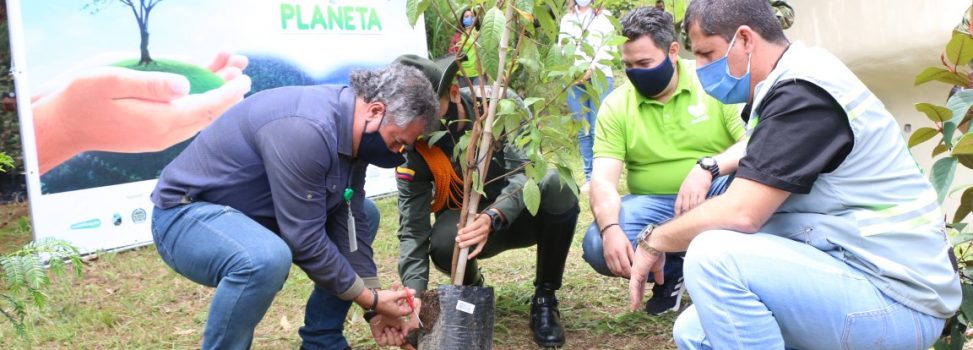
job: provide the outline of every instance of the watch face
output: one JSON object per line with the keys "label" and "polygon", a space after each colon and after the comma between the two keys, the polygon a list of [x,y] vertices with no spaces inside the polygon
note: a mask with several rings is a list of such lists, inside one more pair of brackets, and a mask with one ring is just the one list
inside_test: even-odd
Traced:
{"label": "watch face", "polygon": [[716,162],[715,159],[709,157],[705,157],[700,159],[700,163],[704,168],[708,169],[715,165]]}

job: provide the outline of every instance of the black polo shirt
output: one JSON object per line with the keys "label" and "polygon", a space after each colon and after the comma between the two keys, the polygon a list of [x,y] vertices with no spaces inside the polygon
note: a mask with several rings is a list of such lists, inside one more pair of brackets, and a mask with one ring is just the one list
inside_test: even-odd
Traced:
{"label": "black polo shirt", "polygon": [[[768,92],[758,110],[759,121],[752,134],[747,146],[747,154],[741,159],[736,176],[754,181],[792,193],[805,194],[809,193],[819,174],[832,172],[841,164],[853,148],[854,138],[846,113],[832,96],[819,86],[803,80],[789,80],[779,82]],[[750,116],[751,105],[744,108],[742,117],[746,123]]]}

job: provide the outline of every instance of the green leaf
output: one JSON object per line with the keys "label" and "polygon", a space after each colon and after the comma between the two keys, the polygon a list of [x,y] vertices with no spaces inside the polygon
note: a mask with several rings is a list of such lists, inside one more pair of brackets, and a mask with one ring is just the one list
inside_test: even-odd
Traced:
{"label": "green leaf", "polygon": [[[470,139],[470,133],[468,132],[461,136],[456,144],[453,151],[453,159],[455,159],[467,151]],[[463,161],[464,162],[460,162],[461,166],[464,171],[466,170],[467,162]]]}
{"label": "green leaf", "polygon": [[973,89],[966,89],[968,90],[963,90],[956,93],[948,99],[946,106],[948,108],[952,111],[952,118],[950,121],[957,124],[964,118],[973,104]]}
{"label": "green leaf", "polygon": [[964,166],[969,169],[973,169],[973,155],[969,155],[963,154],[961,155],[957,155],[955,156],[960,164]]}
{"label": "green leaf", "polygon": [[958,31],[954,31],[951,39],[946,47],[945,53],[947,58],[957,66],[967,65],[973,58],[973,38],[969,35]]}
{"label": "green leaf", "polygon": [[950,318],[946,322],[945,329],[949,329],[949,337],[940,337],[934,345],[934,349],[939,350],[962,350],[965,340],[964,334],[966,329],[965,323],[959,321],[958,317],[955,316]]}
{"label": "green leaf", "polygon": [[515,113],[515,110],[517,106],[516,102],[510,99],[501,99],[499,103],[498,109],[496,113],[499,116],[503,115],[507,115]]}
{"label": "green leaf", "polygon": [[524,185],[523,192],[523,199],[527,209],[532,215],[536,215],[539,209],[540,199],[540,190],[538,184],[532,178],[528,178]]}
{"label": "green leaf", "polygon": [[933,67],[928,67],[919,74],[916,77],[914,84],[916,86],[932,81],[939,81],[951,85],[968,86],[970,82],[969,78],[961,74],[955,73],[943,68]]}
{"label": "green leaf", "polygon": [[429,1],[427,0],[406,0],[406,15],[410,25],[414,28],[417,22],[418,18],[422,13],[419,8],[421,3]]}
{"label": "green leaf", "polygon": [[937,130],[929,127],[923,127],[916,130],[910,137],[908,143],[908,147],[911,148],[924,142],[932,138],[939,133]]}
{"label": "green leaf", "polygon": [[473,171],[472,173],[473,189],[482,196],[486,196],[486,195],[483,189],[483,183],[480,179],[479,172],[477,171]]}
{"label": "green leaf", "polygon": [[939,203],[943,203],[949,188],[955,176],[955,172],[957,161],[956,157],[946,157],[935,162],[932,168],[931,181],[938,194],[938,199]]}
{"label": "green leaf", "polygon": [[516,8],[523,11],[529,12],[533,12],[534,6],[534,1],[532,0],[517,0],[515,3],[515,8]]}
{"label": "green leaf", "polygon": [[504,117],[504,128],[506,132],[512,135],[517,133],[521,125],[521,121],[522,113],[516,113],[511,115]]}
{"label": "green leaf", "polygon": [[953,223],[958,223],[962,221],[969,214],[973,211],[973,186],[965,190],[962,195],[958,206],[953,218]]}
{"label": "green leaf", "polygon": [[496,76],[499,64],[499,47],[501,37],[506,25],[506,19],[502,11],[497,8],[491,8],[484,16],[480,32],[479,42],[480,44],[478,53],[484,73],[490,76]]}
{"label": "green leaf", "polygon": [[948,108],[928,103],[915,103],[915,109],[920,112],[926,114],[927,118],[936,123],[947,121],[952,119],[953,115],[952,111]]}
{"label": "green leaf", "polygon": [[529,108],[532,105],[539,102],[544,102],[545,100],[544,98],[538,97],[527,97],[523,102],[524,106]]}
{"label": "green leaf", "polygon": [[950,237],[950,241],[951,245],[956,246],[963,243],[968,242],[973,239],[973,233],[967,233],[961,233],[951,238]]}
{"label": "green leaf", "polygon": [[447,134],[447,130],[440,130],[442,131],[438,131],[430,133],[426,142],[430,145],[434,144],[441,138],[445,135]]}
{"label": "green leaf", "polygon": [[963,300],[960,307],[960,310],[964,316],[967,316],[967,318],[973,318],[973,285],[965,283],[961,283]]}
{"label": "green leaf", "polygon": [[950,121],[943,123],[943,138],[945,145],[949,148],[954,147],[953,142],[953,137],[957,127],[955,123]]}
{"label": "green leaf", "polygon": [[935,158],[936,156],[945,152],[948,150],[946,146],[943,142],[940,142],[933,150],[931,156],[931,158]]}
{"label": "green leaf", "polygon": [[520,23],[523,25],[528,26],[533,23],[534,17],[533,15],[529,10],[525,11],[523,10],[515,7],[516,12],[519,14]]}
{"label": "green leaf", "polygon": [[561,164],[566,164],[568,163],[560,160],[556,165],[558,173],[562,186],[566,184],[570,187],[573,193],[578,194],[579,192],[576,182],[573,177],[572,170],[568,167]]}
{"label": "green leaf", "polygon": [[547,171],[547,164],[543,156],[539,153],[535,153],[528,156],[531,162],[529,176],[537,182],[539,183],[543,180],[546,175]]}
{"label": "green leaf", "polygon": [[620,35],[611,35],[606,38],[604,45],[613,47],[621,45],[627,42],[628,38],[624,36]]}
{"label": "green leaf", "polygon": [[969,155],[973,154],[973,134],[964,134],[960,139],[953,148],[952,153],[954,155]]}
{"label": "green leaf", "polygon": [[535,11],[534,13],[535,17],[541,28],[544,32],[553,34],[552,36],[556,38],[559,31],[559,26],[557,21],[553,13],[545,10],[540,11]]}
{"label": "green leaf", "polygon": [[[545,68],[552,70],[563,70],[559,66],[565,65],[565,60],[562,54],[561,48],[555,44],[550,47],[544,61]],[[574,46],[569,44],[569,46]]]}
{"label": "green leaf", "polygon": [[540,53],[538,52],[537,45],[533,40],[523,40],[520,45],[521,45],[519,55],[517,61],[527,69],[529,73],[536,73],[541,69],[540,62]]}

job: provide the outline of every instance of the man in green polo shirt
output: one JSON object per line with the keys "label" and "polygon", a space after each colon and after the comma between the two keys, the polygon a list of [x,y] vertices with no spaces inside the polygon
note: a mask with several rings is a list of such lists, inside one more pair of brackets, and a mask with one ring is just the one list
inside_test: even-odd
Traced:
{"label": "man in green polo shirt", "polygon": [[[590,201],[595,220],[587,232],[583,242],[584,258],[598,272],[605,275],[629,278],[636,237],[645,226],[664,222],[693,208],[708,197],[722,193],[728,183],[727,174],[734,172],[744,151],[744,132],[737,105],[724,105],[705,93],[696,77],[694,61],[678,59],[679,45],[670,15],[651,6],[634,10],[621,19],[622,33],[628,40],[622,47],[622,56],[629,82],[610,93],[603,102],[597,119]],[[652,298],[646,303],[645,310],[652,315],[678,309],[683,289],[681,255],[667,255],[665,283],[654,286]],[[620,198],[617,188],[623,166],[627,171],[627,183],[630,194]]]}

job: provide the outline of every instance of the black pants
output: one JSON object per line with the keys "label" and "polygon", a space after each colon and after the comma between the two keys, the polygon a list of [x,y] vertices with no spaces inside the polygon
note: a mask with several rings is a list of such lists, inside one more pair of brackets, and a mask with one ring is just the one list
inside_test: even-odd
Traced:
{"label": "black pants", "polygon": [[[541,195],[540,207],[537,215],[533,216],[525,209],[517,217],[508,228],[498,232],[491,232],[485,247],[476,258],[468,262],[463,284],[468,285],[476,283],[481,277],[475,260],[489,258],[508,250],[538,245],[536,285],[545,284],[547,288],[556,289],[560,288],[564,266],[571,244],[579,211],[577,194],[572,193],[567,185],[561,186],[559,178],[553,171],[549,171],[544,180],[540,183]],[[453,252],[460,214],[459,210],[448,210],[437,215],[432,231],[429,254],[435,267],[446,274],[450,273]]]}

